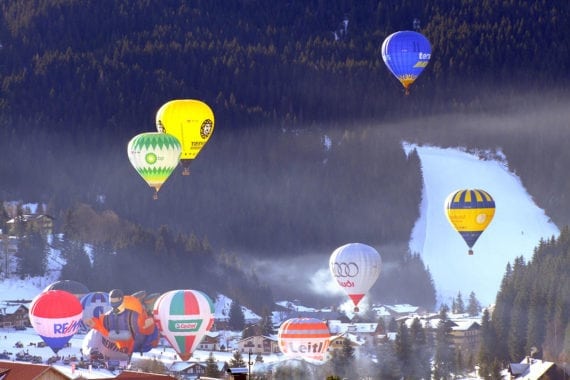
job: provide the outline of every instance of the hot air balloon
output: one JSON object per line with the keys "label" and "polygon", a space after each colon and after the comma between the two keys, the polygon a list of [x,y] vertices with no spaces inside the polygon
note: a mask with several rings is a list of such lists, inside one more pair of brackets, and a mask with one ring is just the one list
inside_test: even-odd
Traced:
{"label": "hot air balloon", "polygon": [[338,248],[330,255],[329,265],[330,271],[337,282],[345,291],[352,300],[355,306],[354,311],[358,313],[358,304],[363,297],[374,284],[378,278],[382,267],[382,262],[380,254],[373,248],[367,245],[359,243],[349,243]]}
{"label": "hot air balloon", "polygon": [[59,280],[47,286],[43,291],[56,290],[63,290],[74,295],[80,300],[85,294],[89,293],[89,289],[83,284],[77,281],[71,280]]}
{"label": "hot air balloon", "polygon": [[205,103],[201,101],[193,99],[180,99],[169,101],[160,107],[156,114],[156,126],[158,131],[171,134],[179,139],[182,147],[181,162],[183,169],[183,175],[190,175],[189,166],[192,160],[196,158],[213,133],[214,127],[214,114],[210,107]]}
{"label": "hot air balloon", "polygon": [[495,211],[495,203],[490,194],[483,190],[475,189],[463,189],[452,192],[446,199],[444,207],[447,218],[456,231],[461,235],[469,248],[469,255],[473,254],[473,246],[477,240],[493,219]]}
{"label": "hot air balloon", "polygon": [[70,293],[60,290],[51,290],[41,293],[35,297],[31,304],[29,312],[30,322],[35,330],[49,347],[56,353],[67,344],[70,339],[79,329],[82,316],[82,308],[78,299]]}
{"label": "hot air balloon", "polygon": [[325,360],[325,356],[330,342],[330,333],[327,324],[320,320],[313,318],[292,318],[282,323],[278,332],[278,344],[281,351],[286,357],[297,359],[310,359],[320,361]]}
{"label": "hot air balloon", "polygon": [[187,361],[191,357],[193,352],[206,334],[212,327],[214,320],[214,308],[212,300],[205,294],[199,291],[193,290],[173,290],[163,294],[156,300],[153,313],[156,325],[161,333],[175,350],[183,361]]}
{"label": "hot air balloon", "polygon": [[81,298],[80,302],[83,308],[82,328],[85,332],[92,328],[92,319],[97,318],[102,315],[111,310],[112,308],[109,301],[108,293],[104,292],[90,292],[85,295]]}
{"label": "hot air balloon", "polygon": [[152,317],[147,314],[141,303],[135,296],[129,295],[123,295],[122,291],[118,289],[114,289],[109,294],[109,303],[113,309],[96,318],[92,318],[92,328],[98,331],[111,341],[121,350],[130,354],[134,352],[147,352],[158,344],[158,333]]}
{"label": "hot air balloon", "polygon": [[130,355],[126,348],[121,349],[116,346],[116,344],[107,338],[100,332],[92,328],[85,336],[82,343],[82,355],[91,355],[97,353],[103,355],[106,360],[110,360],[129,361]]}
{"label": "hot air balloon", "polygon": [[158,192],[178,164],[181,152],[181,145],[177,138],[169,134],[154,132],[140,133],[131,139],[128,144],[128,156],[130,161],[133,166],[150,187],[155,189],[154,199],[158,199]]}
{"label": "hot air balloon", "polygon": [[389,70],[400,81],[404,88],[407,96],[409,93],[409,87],[417,78],[428,64],[431,56],[431,47],[427,38],[420,33],[412,31],[399,31],[388,36],[384,41],[382,45],[382,57]]}

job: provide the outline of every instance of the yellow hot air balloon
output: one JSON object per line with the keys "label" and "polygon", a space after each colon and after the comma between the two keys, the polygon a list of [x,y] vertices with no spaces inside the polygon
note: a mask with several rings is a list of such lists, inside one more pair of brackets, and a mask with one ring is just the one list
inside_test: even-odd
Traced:
{"label": "yellow hot air balloon", "polygon": [[461,236],[469,247],[469,255],[473,254],[473,246],[477,240],[493,219],[495,212],[495,203],[490,194],[483,190],[477,189],[462,189],[451,193],[447,198],[444,206],[446,215],[450,223]]}
{"label": "yellow hot air balloon", "polygon": [[156,113],[156,126],[158,131],[171,134],[179,140],[182,146],[181,163],[183,167],[183,175],[189,175],[190,172],[189,167],[191,161],[196,158],[201,150],[211,137],[214,129],[214,114],[210,107],[205,103],[201,101],[192,99],[179,99],[177,100],[172,100],[164,104]]}
{"label": "yellow hot air balloon", "polygon": [[158,199],[158,192],[178,164],[181,152],[181,147],[177,138],[169,134],[154,132],[148,132],[137,135],[130,140],[128,144],[128,156],[130,161],[133,166],[150,187],[155,189],[154,199]]}

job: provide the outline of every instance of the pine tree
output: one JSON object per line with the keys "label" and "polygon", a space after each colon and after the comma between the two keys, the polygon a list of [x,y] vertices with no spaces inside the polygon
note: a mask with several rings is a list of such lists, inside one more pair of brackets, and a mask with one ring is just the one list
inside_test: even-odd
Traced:
{"label": "pine tree", "polygon": [[495,357],[496,339],[490,319],[490,315],[488,309],[484,309],[481,324],[481,340],[480,349],[478,354],[479,374],[484,379],[492,380],[492,370]]}
{"label": "pine tree", "polygon": [[420,319],[415,317],[410,328],[410,338],[412,349],[411,361],[413,370],[411,376],[414,379],[430,378],[431,374],[431,362],[430,364],[431,353],[427,343],[427,338],[425,329],[421,324]]}
{"label": "pine tree", "polygon": [[478,316],[481,310],[481,306],[479,302],[476,297],[475,293],[472,291],[469,296],[468,304],[467,306],[467,310],[466,310],[470,317],[471,316]]}
{"label": "pine tree", "polygon": [[245,325],[245,317],[242,309],[240,304],[237,300],[233,300],[230,306],[229,315],[229,319],[228,323],[231,330],[236,331],[240,331],[244,329]]}
{"label": "pine tree", "polygon": [[438,380],[441,379],[448,379],[454,371],[454,363],[455,359],[454,350],[451,343],[449,321],[446,310],[442,309],[440,313],[440,320],[437,327],[436,334],[436,343],[433,367],[433,377]]}
{"label": "pine tree", "polygon": [[216,360],[211,351],[208,358],[206,361],[206,366],[204,375],[210,377],[218,377],[220,374]]}
{"label": "pine tree", "polygon": [[16,256],[18,258],[17,271],[20,275],[24,279],[27,275],[32,276],[44,276],[46,271],[49,247],[41,233],[30,225],[27,225],[25,234],[20,239]]}
{"label": "pine tree", "polygon": [[452,312],[457,314],[461,314],[465,313],[465,308],[464,303],[461,292],[459,291],[455,300],[454,301],[454,307],[451,309],[454,311]]}
{"label": "pine tree", "polygon": [[412,351],[411,340],[408,328],[405,323],[400,323],[399,327],[398,332],[395,339],[394,346],[395,352],[397,357],[400,364],[400,370],[404,378],[408,378],[411,374],[412,356]]}
{"label": "pine tree", "polygon": [[241,353],[239,350],[236,350],[233,355],[232,358],[229,363],[230,368],[243,368],[247,366],[246,362],[245,362]]}

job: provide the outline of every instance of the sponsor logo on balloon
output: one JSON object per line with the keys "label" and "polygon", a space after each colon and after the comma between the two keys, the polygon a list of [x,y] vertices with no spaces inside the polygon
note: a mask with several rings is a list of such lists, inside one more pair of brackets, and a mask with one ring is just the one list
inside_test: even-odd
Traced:
{"label": "sponsor logo on balloon", "polygon": [[67,335],[71,333],[72,334],[73,334],[79,329],[80,325],[79,320],[75,320],[70,323],[64,322],[66,323],[55,323],[53,326],[54,331],[53,329],[54,334],[63,334]]}
{"label": "sponsor logo on balloon", "polygon": [[198,320],[179,320],[175,321],[169,321],[168,326],[168,330],[172,332],[188,332],[188,331],[192,332],[197,331],[200,329],[202,321]]}
{"label": "sponsor logo on balloon", "polygon": [[332,270],[336,278],[337,277],[354,277],[358,275],[359,271],[358,265],[356,263],[352,262],[347,263],[343,262],[340,263],[334,262]]}
{"label": "sponsor logo on balloon", "polygon": [[343,281],[337,280],[338,284],[342,287],[354,287],[354,282],[347,280]]}
{"label": "sponsor logo on balloon", "polygon": [[316,354],[324,352],[326,348],[324,342],[317,343],[307,342],[303,343],[291,342],[287,342],[283,348],[286,353],[316,353]]}
{"label": "sponsor logo on balloon", "polygon": [[431,54],[429,53],[425,53],[419,52],[419,59],[422,60],[429,60],[431,56]]}

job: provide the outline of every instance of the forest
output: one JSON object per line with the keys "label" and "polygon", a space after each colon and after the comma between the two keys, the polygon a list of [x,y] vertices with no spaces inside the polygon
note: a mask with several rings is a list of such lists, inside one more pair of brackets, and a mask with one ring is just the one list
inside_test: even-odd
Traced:
{"label": "forest", "polygon": [[[145,276],[167,257],[180,272],[168,279],[175,283],[189,277],[180,264],[198,266],[209,258],[210,270],[199,274],[235,291],[225,270],[232,270],[250,298],[257,287],[265,292],[258,300],[271,303],[271,289],[257,282],[244,257],[279,258],[317,252],[325,258],[341,243],[360,240],[381,248],[385,260],[421,279],[414,290],[397,282],[398,276],[387,279],[378,296],[382,301],[425,300],[426,306],[435,305],[429,271],[414,252],[407,252],[407,242],[418,215],[422,181],[418,155],[404,155],[402,141],[502,152],[535,201],[560,227],[570,224],[569,176],[570,153],[560,142],[570,140],[568,90],[570,4],[566,0],[540,1],[400,0],[323,0],[271,2],[256,0],[223,1],[57,0],[0,0],[0,147],[5,156],[0,162],[0,199],[45,203],[58,228],[79,242],[94,244],[102,256],[115,252],[109,260],[124,260]],[[155,113],[162,104],[177,97],[203,99],[214,110],[216,121],[213,137],[193,165],[187,178],[175,172],[153,202],[151,192],[133,170],[126,157],[126,144],[134,134],[155,130]],[[432,46],[432,60],[407,95],[382,62],[381,43],[392,32],[413,28],[414,19]],[[94,220],[107,227],[93,228]],[[249,300],[259,312],[259,301]]]}

